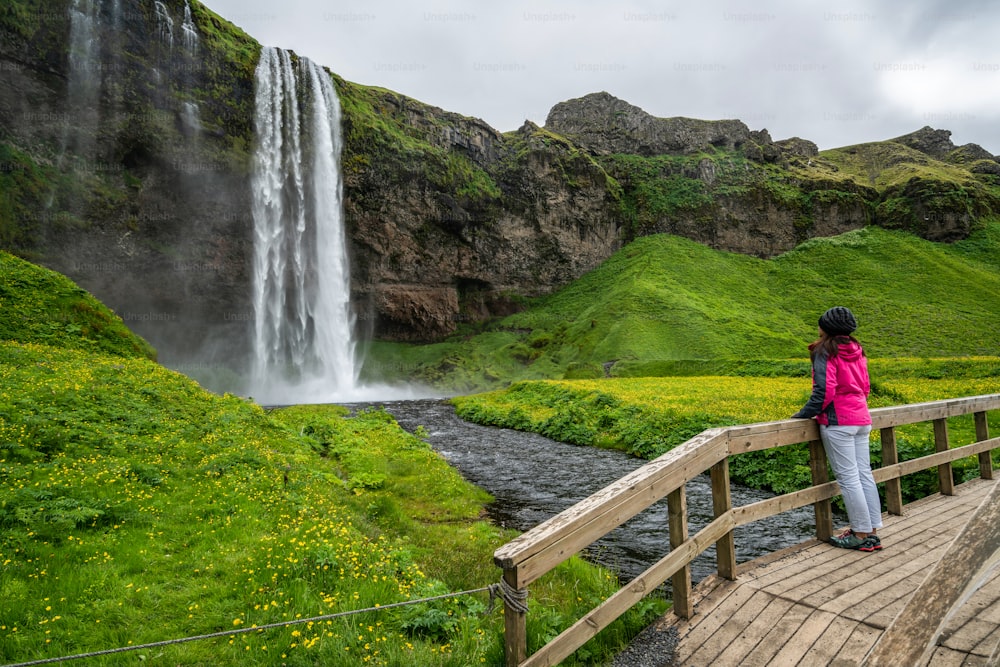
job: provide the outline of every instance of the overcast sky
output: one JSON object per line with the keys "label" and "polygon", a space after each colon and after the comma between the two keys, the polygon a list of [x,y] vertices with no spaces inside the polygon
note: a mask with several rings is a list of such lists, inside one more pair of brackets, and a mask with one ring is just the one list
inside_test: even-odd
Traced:
{"label": "overcast sky", "polygon": [[683,2],[524,0],[203,0],[208,7],[245,30],[263,44],[294,50],[354,82],[385,87],[449,111],[480,118],[502,132],[519,128],[527,118],[542,126],[553,104],[603,90],[661,117],[684,116],[705,119],[738,118],[752,129],[766,128],[775,140],[797,136],[814,141],[822,149],[892,138],[927,126],[951,130],[954,144],[977,143],[996,155],[1000,150],[1000,3],[984,0],[841,1],[837,2],[704,0]]}

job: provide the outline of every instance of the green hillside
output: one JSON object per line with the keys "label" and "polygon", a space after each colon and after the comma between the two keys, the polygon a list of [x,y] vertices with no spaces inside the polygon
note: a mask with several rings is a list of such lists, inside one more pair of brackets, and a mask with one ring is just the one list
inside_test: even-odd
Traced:
{"label": "green hillside", "polygon": [[98,351],[125,357],[156,358],[155,350],[145,341],[131,332],[120,318],[90,294],[62,275],[30,263],[0,250],[0,339],[25,343],[41,343],[79,350]]}
{"label": "green hillside", "polygon": [[[241,397],[212,395],[188,378],[151,361],[152,351],[101,304],[64,277],[0,253],[0,664],[41,660],[216,633],[221,636],[104,657],[94,664],[233,665],[441,665],[500,664],[503,616],[487,613],[484,591],[353,616],[349,612],[483,588],[499,578],[491,554],[515,533],[480,520],[488,494],[468,483],[418,435],[407,433],[382,409],[350,415],[340,406],[303,406],[268,412]],[[529,638],[533,649],[612,593],[614,582],[607,572],[574,558],[538,584],[539,598],[528,603],[561,610],[531,616]],[[591,643],[588,656],[611,656],[666,606],[657,598]],[[244,629],[331,615],[330,619],[241,634]]]}
{"label": "green hillside", "polygon": [[848,305],[861,322],[857,333],[872,357],[947,357],[996,354],[1000,347],[1000,330],[994,325],[1000,318],[1000,223],[992,220],[968,239],[951,245],[929,242],[907,233],[871,227],[834,237],[810,240],[790,252],[769,261],[715,250],[682,238],[657,234],[635,240],[589,274],[552,295],[530,302],[525,310],[477,330],[470,328],[442,344],[422,346],[373,344],[370,369],[404,370],[412,377],[462,391],[480,389],[519,379],[674,374],[679,364],[698,362],[772,360],[805,359],[805,346],[815,338],[818,315],[832,305]]}

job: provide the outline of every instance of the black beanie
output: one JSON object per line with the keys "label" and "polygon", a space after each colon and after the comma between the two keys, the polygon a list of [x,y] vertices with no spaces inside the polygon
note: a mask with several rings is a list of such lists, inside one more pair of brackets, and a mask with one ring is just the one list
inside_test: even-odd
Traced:
{"label": "black beanie", "polygon": [[826,311],[819,319],[819,327],[828,334],[832,336],[841,335],[850,335],[857,327],[857,322],[853,314],[847,307],[837,306]]}

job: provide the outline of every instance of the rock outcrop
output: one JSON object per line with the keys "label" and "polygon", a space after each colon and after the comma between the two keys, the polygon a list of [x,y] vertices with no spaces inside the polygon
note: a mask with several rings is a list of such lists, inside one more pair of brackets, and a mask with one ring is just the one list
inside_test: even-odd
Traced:
{"label": "rock outcrop", "polygon": [[600,92],[556,104],[549,112],[545,126],[548,130],[566,136],[583,148],[598,154],[624,153],[646,156],[677,153],[684,154],[717,148],[738,150],[751,140],[751,132],[745,124],[738,120],[709,121],[682,117],[658,118],[605,92]]}

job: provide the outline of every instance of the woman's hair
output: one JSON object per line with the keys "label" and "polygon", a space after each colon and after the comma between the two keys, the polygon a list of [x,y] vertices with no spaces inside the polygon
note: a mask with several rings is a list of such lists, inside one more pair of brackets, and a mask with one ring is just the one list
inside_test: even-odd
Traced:
{"label": "woman's hair", "polygon": [[[811,359],[815,360],[816,356],[821,353],[828,359],[832,359],[838,355],[840,345],[850,342],[857,343],[860,347],[860,342],[851,335],[831,335],[820,328],[820,337],[808,346],[810,353]],[[861,353],[864,355],[863,348]]]}

